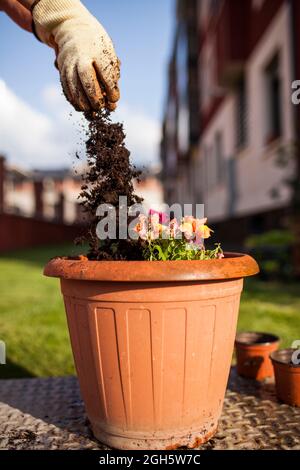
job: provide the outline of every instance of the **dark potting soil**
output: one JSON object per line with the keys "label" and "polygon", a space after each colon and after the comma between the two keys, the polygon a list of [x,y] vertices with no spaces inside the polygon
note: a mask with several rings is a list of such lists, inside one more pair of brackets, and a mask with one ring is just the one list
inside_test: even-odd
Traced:
{"label": "dark potting soil", "polygon": [[96,227],[98,223],[105,216],[96,216],[97,207],[102,204],[109,204],[116,208],[116,226],[119,227],[118,213],[120,196],[126,196],[128,207],[143,200],[134,193],[133,180],[139,178],[140,172],[130,163],[130,153],[125,144],[125,135],[122,124],[112,122],[108,111],[101,111],[97,112],[86,112],[85,116],[88,122],[87,139],[85,144],[88,169],[84,175],[80,195],[81,203],[89,221],[87,232],[81,239],[89,244],[88,258],[92,260],[142,260],[142,247],[138,241],[129,239],[123,240],[99,240],[96,233]]}

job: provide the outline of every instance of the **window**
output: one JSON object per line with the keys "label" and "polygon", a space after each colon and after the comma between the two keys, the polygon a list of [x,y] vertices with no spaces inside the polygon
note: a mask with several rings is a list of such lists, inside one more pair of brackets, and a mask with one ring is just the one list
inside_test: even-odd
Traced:
{"label": "window", "polygon": [[198,156],[195,163],[194,173],[195,183],[195,203],[203,203],[203,195],[204,179],[203,170],[204,166],[202,158]]}
{"label": "window", "polygon": [[216,14],[219,8],[221,2],[219,1],[221,0],[210,0],[210,10],[212,15]]}
{"label": "window", "polygon": [[204,49],[200,57],[199,63],[200,65],[199,71],[200,83],[200,103],[203,110],[209,107],[214,96],[216,85],[216,56],[215,43],[211,41]]}
{"label": "window", "polygon": [[237,133],[236,138],[236,145],[238,150],[239,150],[245,147],[247,143],[247,100],[246,85],[244,77],[242,77],[238,84],[236,106],[236,129]]}
{"label": "window", "polygon": [[266,118],[267,122],[266,137],[267,143],[281,136],[282,131],[281,114],[281,90],[280,67],[280,63],[279,56],[277,53],[265,70],[266,98],[267,99],[266,106],[267,114]]}
{"label": "window", "polygon": [[205,28],[205,27],[207,23],[209,11],[209,0],[200,0],[202,1],[198,1],[198,16],[199,14],[201,28]]}
{"label": "window", "polygon": [[261,9],[263,5],[265,0],[252,0],[252,5],[253,9],[258,10],[260,10]]}
{"label": "window", "polygon": [[217,133],[215,137],[215,155],[216,175],[216,183],[219,184],[223,182],[224,180],[224,169],[223,148],[223,138],[221,132],[217,132]]}
{"label": "window", "polygon": [[202,168],[202,185],[204,194],[206,195],[209,189],[210,185],[209,165],[209,149],[207,145],[205,145],[204,147],[203,145],[202,160],[203,161]]}
{"label": "window", "polygon": [[223,137],[221,132],[217,132],[211,145],[204,145],[202,153],[202,162],[203,184],[203,189],[207,194],[212,190],[218,185],[224,182],[225,176],[225,171],[223,147]]}
{"label": "window", "polygon": [[176,55],[178,99],[178,118],[177,122],[178,134],[178,148],[180,153],[184,155],[188,151],[189,145],[189,121],[190,117],[189,114],[188,91],[189,78],[188,73],[188,41],[186,28],[182,25],[179,30]]}

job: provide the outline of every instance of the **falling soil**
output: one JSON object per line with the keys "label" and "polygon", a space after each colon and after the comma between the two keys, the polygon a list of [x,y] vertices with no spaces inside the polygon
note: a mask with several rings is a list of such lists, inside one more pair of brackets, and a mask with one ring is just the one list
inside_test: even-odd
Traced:
{"label": "falling soil", "polygon": [[123,240],[99,240],[96,233],[97,224],[105,217],[96,215],[97,208],[102,204],[108,204],[116,208],[116,226],[118,231],[119,223],[119,196],[126,196],[128,207],[143,200],[134,193],[133,180],[139,178],[140,172],[130,163],[130,153],[125,144],[125,135],[122,124],[112,122],[108,111],[100,111],[98,112],[86,112],[85,116],[88,122],[87,139],[85,143],[88,169],[83,178],[83,183],[79,197],[82,206],[89,220],[87,233],[81,239],[89,244],[88,258],[92,260],[137,260],[142,259],[142,248],[138,241],[129,239]]}

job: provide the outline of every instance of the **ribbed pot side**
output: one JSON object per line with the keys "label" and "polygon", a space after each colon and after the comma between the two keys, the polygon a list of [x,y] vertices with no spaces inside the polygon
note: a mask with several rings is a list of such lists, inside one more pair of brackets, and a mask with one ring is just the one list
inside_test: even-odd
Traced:
{"label": "ribbed pot side", "polygon": [[[182,446],[194,447],[209,439],[216,431],[222,408],[232,357],[243,278],[205,281],[124,282],[78,279],[67,279],[46,267],[45,274],[61,276],[61,286],[65,304],[74,358],[82,395],[94,435],[102,442],[112,447],[122,449],[170,449]],[[252,274],[258,270],[254,265]]]}

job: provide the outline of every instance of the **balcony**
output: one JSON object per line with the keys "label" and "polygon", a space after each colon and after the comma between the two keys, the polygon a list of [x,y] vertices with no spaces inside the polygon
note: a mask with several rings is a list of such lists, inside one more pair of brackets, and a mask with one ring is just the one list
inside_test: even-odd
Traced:
{"label": "balcony", "polygon": [[217,67],[217,71],[218,81],[220,86],[229,87],[234,86],[241,76],[243,72],[244,65],[248,54],[249,34],[249,22],[251,11],[251,4],[250,0],[225,0],[223,4],[217,21],[216,28]]}

